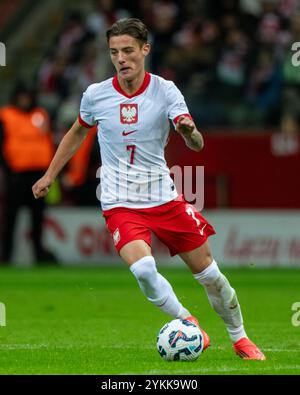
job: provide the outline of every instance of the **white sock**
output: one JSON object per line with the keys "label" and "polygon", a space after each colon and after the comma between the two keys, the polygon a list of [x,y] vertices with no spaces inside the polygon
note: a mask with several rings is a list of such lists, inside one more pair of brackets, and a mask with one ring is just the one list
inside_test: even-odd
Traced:
{"label": "white sock", "polygon": [[130,269],[136,278],[143,293],[144,293],[148,300],[158,307],[164,312],[174,317],[183,319],[191,315],[189,311],[183,307],[181,303],[178,300],[170,284],[157,270],[154,258],[151,256],[147,256],[142,258],[130,266]]}
{"label": "white sock", "polygon": [[194,274],[195,279],[204,286],[206,292],[210,303],[219,316],[223,319],[230,337],[234,343],[243,337],[247,337],[243,324],[243,320],[239,303],[234,289],[230,285],[226,277],[221,273],[215,260],[213,260],[210,266],[198,274]]}

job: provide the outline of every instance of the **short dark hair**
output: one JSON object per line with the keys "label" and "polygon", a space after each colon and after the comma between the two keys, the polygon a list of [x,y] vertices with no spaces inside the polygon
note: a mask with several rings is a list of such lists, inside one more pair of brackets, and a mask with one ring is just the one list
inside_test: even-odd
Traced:
{"label": "short dark hair", "polygon": [[109,39],[114,36],[124,35],[128,35],[140,41],[142,44],[147,43],[148,39],[148,31],[146,25],[140,20],[136,18],[125,18],[117,21],[107,30],[106,34],[107,42],[109,42]]}

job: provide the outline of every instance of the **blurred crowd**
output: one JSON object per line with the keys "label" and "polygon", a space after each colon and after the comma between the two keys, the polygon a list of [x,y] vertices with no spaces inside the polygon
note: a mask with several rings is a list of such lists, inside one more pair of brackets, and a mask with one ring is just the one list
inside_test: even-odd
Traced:
{"label": "blurred crowd", "polygon": [[78,109],[78,104],[81,94],[89,84],[109,77],[114,73],[108,56],[105,38],[105,30],[117,19],[130,16],[142,19],[149,28],[152,52],[148,62],[148,69],[167,79],[173,79],[184,94],[193,117],[202,127],[211,128],[215,127],[280,128],[285,130],[289,133],[297,130],[300,110],[300,69],[292,65],[292,43],[300,41],[300,0],[200,0],[186,1],[174,0],[140,1],[96,0],[88,12],[73,11],[67,14],[55,42],[44,61],[37,76],[41,97],[56,123],[56,130],[64,130]]}

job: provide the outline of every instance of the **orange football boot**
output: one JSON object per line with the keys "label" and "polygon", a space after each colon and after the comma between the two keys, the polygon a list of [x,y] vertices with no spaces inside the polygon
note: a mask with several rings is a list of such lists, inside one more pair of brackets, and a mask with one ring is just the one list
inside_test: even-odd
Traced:
{"label": "orange football boot", "polygon": [[235,343],[234,342],[233,348],[236,354],[245,360],[266,360],[266,359],[265,355],[261,352],[257,346],[247,338],[244,337],[239,340]]}
{"label": "orange football boot", "polygon": [[203,336],[203,351],[209,347],[210,345],[210,339],[208,335],[200,326],[198,321],[196,317],[192,316],[188,316],[190,317],[185,318],[185,320],[189,321],[198,326]]}

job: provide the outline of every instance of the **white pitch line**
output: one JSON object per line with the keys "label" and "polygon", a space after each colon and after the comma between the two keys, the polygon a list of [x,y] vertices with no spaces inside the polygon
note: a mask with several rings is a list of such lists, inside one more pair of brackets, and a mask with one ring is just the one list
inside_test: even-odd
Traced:
{"label": "white pitch line", "polygon": [[62,344],[58,345],[52,344],[21,344],[15,343],[17,344],[0,344],[0,350],[4,350],[33,349],[31,350],[38,349],[45,349],[49,348],[58,349],[70,349],[87,348],[92,347],[95,349],[129,349],[136,350],[137,348],[141,350],[149,349],[150,350],[154,348],[151,346],[137,347],[134,345],[109,345],[105,346],[101,345],[81,344],[68,344],[64,345]]}
{"label": "white pitch line", "polygon": [[296,353],[300,353],[300,348],[299,350],[291,349],[293,350],[286,349],[282,349],[268,348],[270,349],[266,348],[263,348],[263,351],[266,352],[286,352],[290,353],[292,352]]}
{"label": "white pitch line", "polygon": [[[249,365],[248,367],[244,367],[228,368],[227,367],[221,368],[203,368],[199,367],[198,369],[176,370],[152,370],[145,372],[129,372],[119,373],[119,375],[137,375],[141,374],[154,375],[169,375],[178,374],[209,373],[216,373],[220,372],[220,373],[224,372],[225,373],[239,371],[245,371],[245,372],[250,370],[252,366]],[[259,370],[262,371],[287,370],[285,369],[293,370],[300,369],[300,365],[287,365],[280,367],[281,366],[273,367],[265,367],[261,366]]]}
{"label": "white pitch line", "polygon": [[47,348],[50,346],[46,344],[0,344],[0,349],[5,350],[9,350],[28,349],[36,349]]}
{"label": "white pitch line", "polygon": [[[91,344],[59,344],[60,345],[52,344],[28,344],[30,343],[25,344],[14,343],[10,344],[4,343],[0,344],[0,349],[8,349],[12,350],[17,349],[37,349],[54,348],[58,349],[85,348],[92,347]],[[92,346],[96,349],[104,349],[108,348],[115,349],[132,349],[136,350],[137,348],[141,350],[155,350],[155,346],[145,346],[147,345],[137,347],[136,345],[123,345],[125,344],[116,345],[118,344],[105,346],[96,344]],[[265,352],[274,352],[300,353],[300,348],[299,350],[293,349],[269,348],[263,348],[262,350]],[[224,351],[226,349],[221,347],[217,347],[216,350],[220,350]]]}

